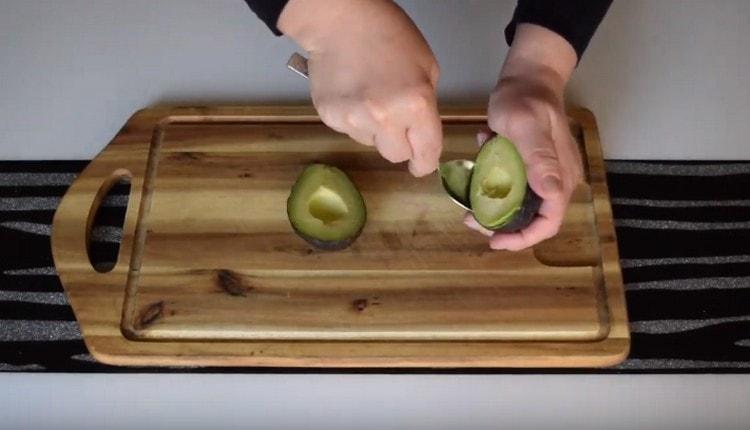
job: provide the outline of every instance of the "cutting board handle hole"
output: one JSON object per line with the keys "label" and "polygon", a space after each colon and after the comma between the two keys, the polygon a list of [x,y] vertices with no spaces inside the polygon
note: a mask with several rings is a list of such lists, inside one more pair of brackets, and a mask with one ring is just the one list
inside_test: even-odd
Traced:
{"label": "cutting board handle hole", "polygon": [[101,186],[93,202],[89,213],[86,232],[86,239],[87,251],[90,263],[97,272],[103,273],[110,272],[116,265],[123,235],[123,227],[130,195],[131,185],[131,173],[119,168]]}

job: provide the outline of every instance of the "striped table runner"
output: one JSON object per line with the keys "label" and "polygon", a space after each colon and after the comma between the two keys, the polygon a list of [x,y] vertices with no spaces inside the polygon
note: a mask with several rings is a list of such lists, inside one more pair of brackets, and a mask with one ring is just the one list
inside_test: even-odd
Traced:
{"label": "striped table runner", "polygon": [[[632,349],[628,361],[613,369],[565,370],[561,372],[641,373],[668,372],[750,372],[750,163],[688,162],[641,162],[609,161],[607,167],[632,330]],[[82,161],[59,162],[0,162],[0,371],[29,371],[162,372],[166,371],[237,372],[270,371],[254,369],[127,369],[98,364],[87,352],[77,324],[56,275],[50,251],[50,224],[56,207],[68,186],[87,163]],[[94,250],[100,260],[111,259],[121,232],[116,226],[124,211],[126,187],[120,187],[105,203],[93,234],[97,241]],[[541,372],[545,371],[495,369],[478,372]]]}

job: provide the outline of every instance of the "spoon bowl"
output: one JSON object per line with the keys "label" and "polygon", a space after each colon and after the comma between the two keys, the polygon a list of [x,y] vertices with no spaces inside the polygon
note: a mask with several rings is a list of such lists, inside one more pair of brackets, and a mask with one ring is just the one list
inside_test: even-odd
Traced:
{"label": "spoon bowl", "polygon": [[471,176],[474,166],[474,162],[469,160],[452,160],[440,164],[439,170],[442,186],[452,201],[459,206],[468,211],[472,212],[469,200],[469,185]]}

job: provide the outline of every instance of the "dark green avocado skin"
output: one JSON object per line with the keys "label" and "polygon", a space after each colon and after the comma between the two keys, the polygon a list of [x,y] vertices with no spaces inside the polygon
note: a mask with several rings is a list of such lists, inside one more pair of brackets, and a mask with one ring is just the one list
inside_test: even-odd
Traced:
{"label": "dark green avocado skin", "polygon": [[521,206],[511,221],[500,227],[492,230],[497,232],[508,233],[516,232],[522,230],[530,224],[537,215],[542,202],[542,200],[527,184],[527,189]]}
{"label": "dark green avocado skin", "polygon": [[321,240],[305,234],[298,230],[292,225],[293,229],[295,230],[296,234],[316,248],[326,251],[337,251],[342,250],[349,247],[359,236],[361,230],[354,236],[345,240],[335,241],[327,241]]}

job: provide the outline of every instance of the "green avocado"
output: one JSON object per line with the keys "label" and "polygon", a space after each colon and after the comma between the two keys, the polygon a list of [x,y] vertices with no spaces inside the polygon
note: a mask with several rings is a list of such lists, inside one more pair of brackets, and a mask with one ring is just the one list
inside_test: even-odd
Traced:
{"label": "green avocado", "polygon": [[497,136],[484,143],[477,156],[472,170],[469,188],[469,202],[475,219],[484,227],[491,230],[505,232],[512,232],[520,230],[529,225],[538,212],[542,199],[528,186],[525,165],[514,144],[510,140]]}
{"label": "green avocado", "polygon": [[366,207],[360,192],[345,173],[336,167],[320,164],[313,164],[306,167],[296,181],[287,200],[287,213],[290,223],[297,234],[317,248],[328,250],[338,250],[346,248],[354,242],[361,232],[366,222]]}

